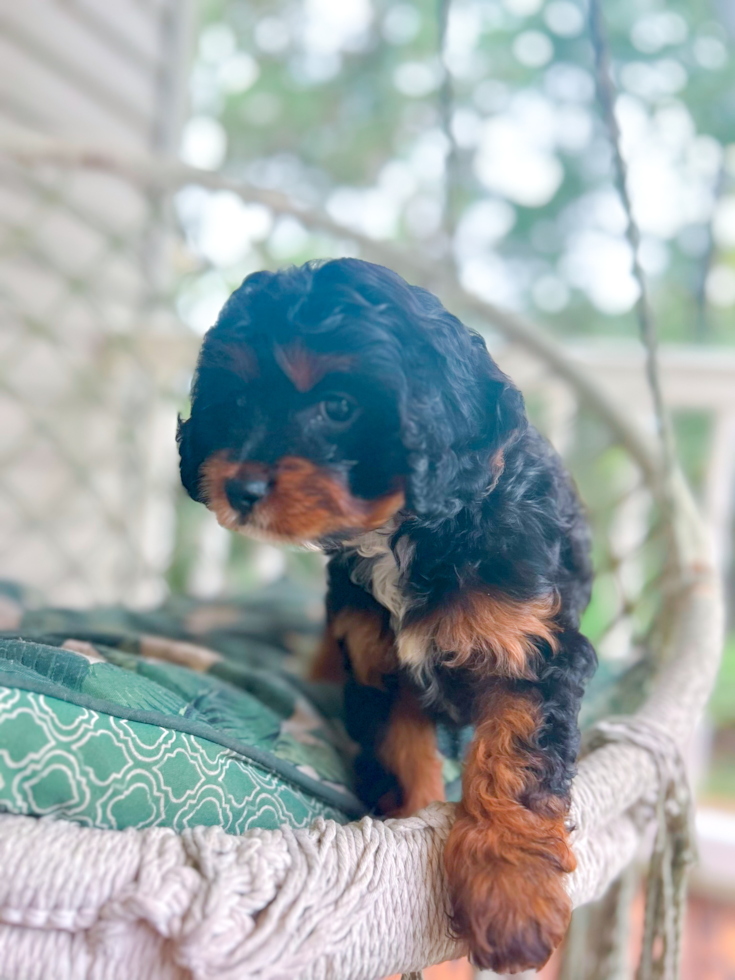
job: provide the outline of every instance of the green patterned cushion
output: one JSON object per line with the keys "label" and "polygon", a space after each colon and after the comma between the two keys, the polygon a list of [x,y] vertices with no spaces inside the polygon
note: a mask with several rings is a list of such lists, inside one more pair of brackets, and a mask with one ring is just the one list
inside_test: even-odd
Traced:
{"label": "green patterned cushion", "polygon": [[0,616],[14,627],[0,634],[0,809],[19,814],[50,815],[101,828],[169,826],[179,830],[196,825],[217,825],[235,834],[252,827],[305,826],[321,815],[345,822],[365,812],[351,787],[351,751],[340,721],[338,691],[300,680],[296,671],[303,652],[314,644],[322,616],[319,597],[286,583],[239,603],[205,603],[175,598],[154,613],[140,614],[113,607],[84,612],[28,608],[28,596],[16,588],[0,585]]}

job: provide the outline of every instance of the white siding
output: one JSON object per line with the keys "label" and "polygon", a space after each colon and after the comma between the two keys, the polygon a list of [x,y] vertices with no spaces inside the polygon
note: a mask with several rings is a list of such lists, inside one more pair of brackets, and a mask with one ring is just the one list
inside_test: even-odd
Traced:
{"label": "white siding", "polygon": [[[161,593],[161,573],[168,559],[169,487],[173,474],[173,407],[162,408],[151,370],[139,350],[138,339],[161,328],[176,329],[162,314],[156,298],[166,285],[165,230],[160,220],[160,201],[119,178],[102,173],[13,164],[0,156],[0,576],[38,586],[51,602],[76,604],[118,600],[153,602]],[[0,127],[20,126],[66,140],[124,150],[175,152],[183,104],[189,6],[176,0],[25,0],[21,3],[0,0]]]}

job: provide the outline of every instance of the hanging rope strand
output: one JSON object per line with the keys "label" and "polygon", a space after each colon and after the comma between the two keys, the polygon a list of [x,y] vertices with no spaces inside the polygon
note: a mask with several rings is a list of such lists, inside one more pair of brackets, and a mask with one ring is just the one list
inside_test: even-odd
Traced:
{"label": "hanging rope strand", "polygon": [[617,187],[627,218],[626,235],[633,254],[633,273],[639,288],[639,298],[636,306],[641,337],[646,353],[646,375],[652,398],[658,433],[662,448],[662,461],[666,477],[670,477],[675,468],[675,458],[673,437],[670,420],[664,404],[661,386],[657,352],[658,344],[657,333],[649,297],[646,278],[640,262],[640,231],[634,216],[629,190],[628,169],[621,148],[621,135],[614,109],[615,101],[615,92],[611,74],[609,45],[600,0],[590,0],[589,11],[590,32],[594,55],[597,95],[602,111],[613,153]]}
{"label": "hanging rope strand", "polygon": [[452,117],[454,106],[454,90],[451,74],[446,61],[446,48],[451,4],[451,0],[437,0],[437,39],[438,53],[442,68],[442,81],[438,94],[438,105],[441,128],[447,142],[447,151],[444,175],[444,194],[442,226],[446,239],[446,255],[454,267],[455,261],[453,243],[458,206],[459,172],[459,160],[458,147],[452,128]]}
{"label": "hanging rope strand", "polygon": [[[658,763],[660,785],[656,813],[658,827],[648,874],[643,943],[635,980],[677,980],[680,973],[681,939],[686,902],[686,879],[693,857],[692,806],[685,769],[674,747],[674,753],[662,753]],[[677,468],[671,423],[663,400],[657,352],[658,339],[645,276],[640,260],[640,231],[634,216],[630,194],[628,168],[621,149],[621,133],[615,113],[615,90],[611,74],[610,53],[601,0],[590,0],[589,12],[591,41],[594,53],[597,94],[612,149],[617,187],[627,220],[626,233],[633,255],[633,273],[639,287],[637,310],[640,333],[646,356],[646,375],[652,398],[660,444],[663,473],[662,488],[669,519],[674,514],[674,496],[673,483]],[[648,735],[644,730],[635,736],[648,744]],[[655,740],[648,746],[655,752]]]}

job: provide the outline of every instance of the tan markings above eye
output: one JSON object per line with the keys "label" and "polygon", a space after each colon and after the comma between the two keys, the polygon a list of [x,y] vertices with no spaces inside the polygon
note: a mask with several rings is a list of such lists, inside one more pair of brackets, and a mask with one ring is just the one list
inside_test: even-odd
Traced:
{"label": "tan markings above eye", "polygon": [[285,347],[276,346],[273,351],[277,363],[299,392],[304,393],[309,391],[331,371],[348,371],[352,364],[352,359],[346,355],[310,351],[304,347],[301,341],[297,341]]}

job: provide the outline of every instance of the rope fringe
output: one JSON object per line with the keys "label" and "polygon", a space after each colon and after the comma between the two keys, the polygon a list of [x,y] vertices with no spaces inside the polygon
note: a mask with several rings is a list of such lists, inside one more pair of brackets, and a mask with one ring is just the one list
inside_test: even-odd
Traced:
{"label": "rope fringe", "polygon": [[654,720],[640,717],[609,718],[595,725],[590,734],[589,745],[591,750],[612,742],[626,742],[646,750],[653,758],[658,778],[658,783],[655,803],[656,831],[647,882],[643,944],[635,980],[678,980],[681,960],[681,941],[685,911],[688,873],[696,859],[692,797],[684,761],[675,740]]}

